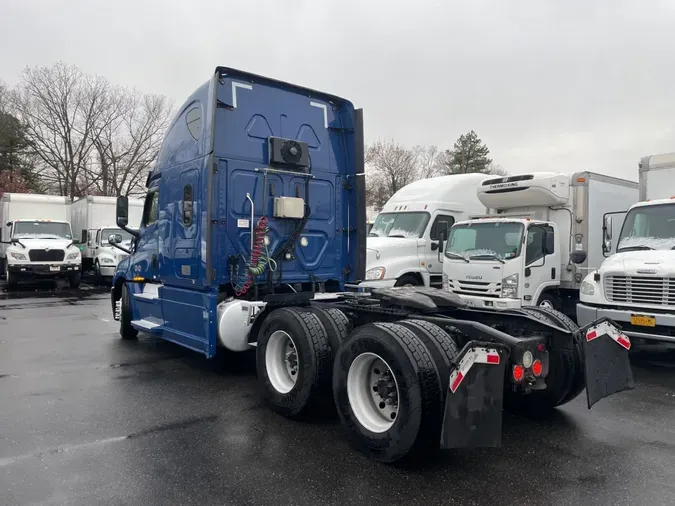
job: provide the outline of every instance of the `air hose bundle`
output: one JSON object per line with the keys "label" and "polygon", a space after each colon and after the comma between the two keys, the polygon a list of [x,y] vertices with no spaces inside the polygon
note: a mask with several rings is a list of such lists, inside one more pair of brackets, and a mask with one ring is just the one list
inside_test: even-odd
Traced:
{"label": "air hose bundle", "polygon": [[[263,274],[267,266],[270,265],[270,271],[276,270],[276,262],[270,257],[265,240],[265,236],[269,230],[267,217],[262,216],[254,229],[254,235],[252,247],[249,260],[246,263],[245,271],[237,275],[238,279],[234,284],[234,288],[236,296],[241,296],[247,292],[253,283],[253,279]],[[235,277],[231,275],[231,280]]]}

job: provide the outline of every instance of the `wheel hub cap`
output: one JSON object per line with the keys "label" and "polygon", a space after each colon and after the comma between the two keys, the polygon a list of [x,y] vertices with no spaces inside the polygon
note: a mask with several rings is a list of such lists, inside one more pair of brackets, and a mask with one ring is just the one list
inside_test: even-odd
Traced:
{"label": "wheel hub cap", "polygon": [[386,432],[394,423],[398,414],[398,407],[399,392],[397,383],[388,364],[380,357],[373,353],[363,353],[353,361],[348,372],[347,385],[348,398],[354,414],[363,427],[372,432],[377,433]]}

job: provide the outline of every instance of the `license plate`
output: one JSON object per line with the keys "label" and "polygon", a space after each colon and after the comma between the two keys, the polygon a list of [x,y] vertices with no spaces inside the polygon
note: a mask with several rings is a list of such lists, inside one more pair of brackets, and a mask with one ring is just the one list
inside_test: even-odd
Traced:
{"label": "license plate", "polygon": [[50,271],[60,271],[60,266],[50,266]]}
{"label": "license plate", "polygon": [[642,315],[631,315],[631,324],[636,326],[655,327],[655,317]]}

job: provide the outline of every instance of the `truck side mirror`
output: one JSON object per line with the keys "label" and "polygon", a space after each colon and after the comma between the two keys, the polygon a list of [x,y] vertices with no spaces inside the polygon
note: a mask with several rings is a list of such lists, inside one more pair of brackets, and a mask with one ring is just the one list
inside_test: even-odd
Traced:
{"label": "truck side mirror", "polygon": [[[438,239],[438,250],[437,254],[439,263],[443,263],[442,252],[443,254],[444,248],[444,244],[447,239],[447,227],[438,232],[439,241]],[[447,225],[447,222],[443,222],[443,223]]]}
{"label": "truck side mirror", "polygon": [[81,244],[86,244],[87,242],[87,235],[88,231],[85,229],[83,229],[81,235],[80,245]]}
{"label": "truck side mirror", "polygon": [[120,234],[111,234],[110,236],[109,234],[108,240],[109,244],[120,244],[122,241],[122,235]]}
{"label": "truck side mirror", "polygon": [[544,254],[550,255],[554,253],[555,249],[554,238],[554,231],[546,230],[544,235],[545,237]]}
{"label": "truck side mirror", "polygon": [[128,223],[128,198],[124,196],[118,196],[116,203],[116,217],[117,225],[122,228],[126,227]]}
{"label": "truck side mirror", "polygon": [[612,216],[606,216],[604,217],[603,228],[603,233],[605,241],[611,241],[612,237],[612,229],[613,221]]}
{"label": "truck side mirror", "polygon": [[584,262],[586,260],[587,256],[587,252],[583,250],[578,250],[570,253],[570,259],[572,263],[576,264],[580,264]]}

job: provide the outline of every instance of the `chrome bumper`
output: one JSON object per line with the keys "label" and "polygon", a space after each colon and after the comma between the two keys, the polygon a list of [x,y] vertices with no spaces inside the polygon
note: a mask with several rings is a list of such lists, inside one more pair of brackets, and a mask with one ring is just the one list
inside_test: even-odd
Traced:
{"label": "chrome bumper", "polygon": [[[673,334],[675,334],[675,314],[668,314],[650,313],[649,310],[625,310],[588,306],[578,302],[577,307],[577,321],[579,326],[584,326],[600,318],[605,317],[609,318],[623,327],[621,331],[629,337],[648,340],[675,343],[675,335],[671,335],[664,333],[664,328],[668,328],[673,329]],[[655,317],[656,323],[656,328],[644,327],[645,331],[630,324],[632,314],[646,314]]]}

